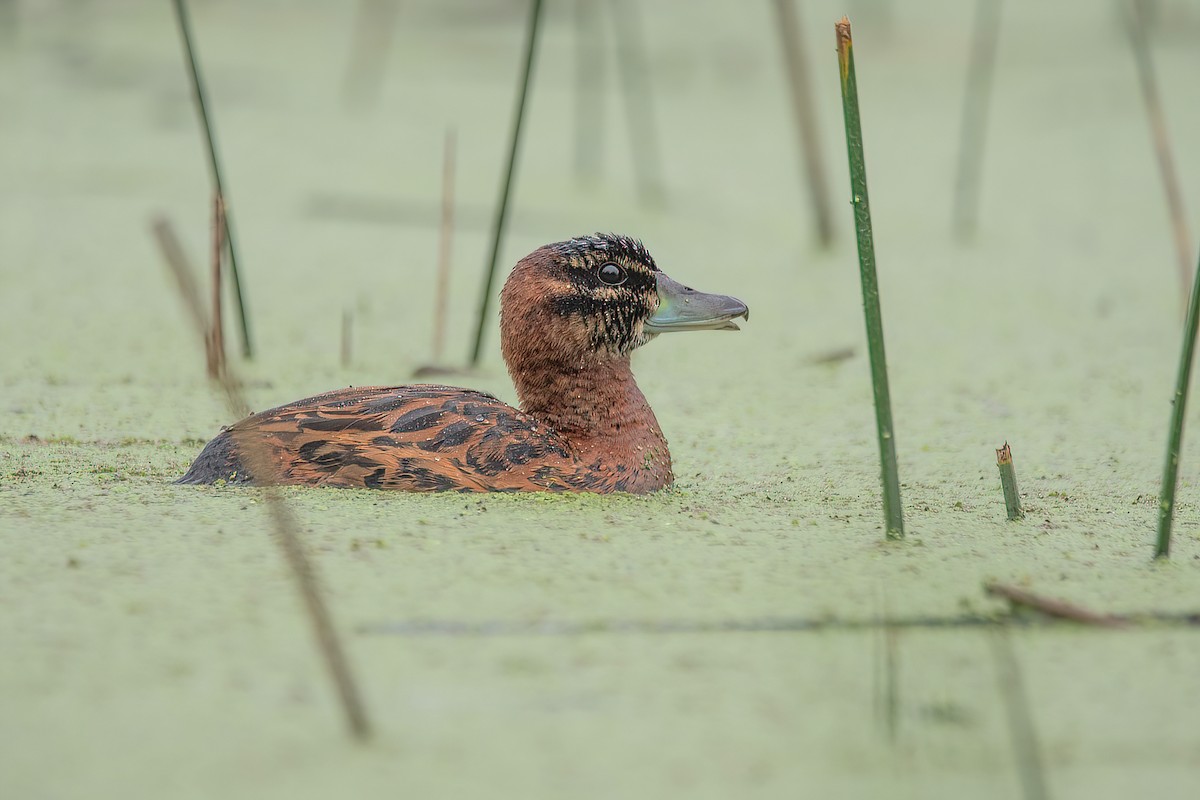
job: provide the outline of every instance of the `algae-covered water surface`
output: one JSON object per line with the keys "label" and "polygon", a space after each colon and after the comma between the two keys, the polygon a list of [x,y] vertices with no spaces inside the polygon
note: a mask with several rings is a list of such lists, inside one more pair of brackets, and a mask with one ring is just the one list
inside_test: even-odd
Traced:
{"label": "algae-covered water surface", "polygon": [[[1006,4],[984,155],[978,234],[965,244],[950,236],[954,160],[972,13],[967,3],[800,3],[838,239],[823,251],[813,234],[771,4],[638,4],[655,124],[633,130],[661,137],[662,202],[641,200],[618,70],[628,58],[601,3],[579,40],[573,3],[548,4],[502,263],[508,266],[540,244],[602,229],[638,236],[676,280],[743,298],[753,313],[741,332],[663,336],[635,354],[634,369],[672,446],[676,486],[649,496],[443,495],[286,488],[377,730],[367,745],[350,742],[257,490],[171,484],[229,417],[148,230],[151,214],[170,215],[195,263],[206,262],[211,187],[169,3],[17,3],[0,50],[0,439],[0,796],[18,798],[445,796],[1193,797],[1200,786],[1200,636],[1186,626],[1151,623],[1110,630],[1015,619],[982,585],[1002,581],[1104,613],[1176,615],[1200,609],[1199,440],[1185,436],[1172,559],[1150,560],[1181,320],[1172,238],[1132,60],[1118,15],[1104,3]],[[430,355],[444,130],[458,131],[457,214],[448,352],[467,355],[523,44],[523,2],[401,3],[376,83],[344,91],[356,21],[351,4],[194,2],[194,25],[224,160],[258,355],[234,362],[257,409],[342,386],[403,383]],[[852,13],[907,539],[885,542],[872,401],[843,147],[833,21]],[[1151,36],[1184,196],[1200,205],[1199,8],[1165,1]],[[453,380],[515,402],[490,319],[481,369]],[[1027,517],[1007,522],[994,456],[1011,443]],[[598,61],[603,82],[578,113],[580,52]],[[598,146],[599,176],[580,182],[575,142]],[[351,363],[340,364],[342,318],[354,320]]]}

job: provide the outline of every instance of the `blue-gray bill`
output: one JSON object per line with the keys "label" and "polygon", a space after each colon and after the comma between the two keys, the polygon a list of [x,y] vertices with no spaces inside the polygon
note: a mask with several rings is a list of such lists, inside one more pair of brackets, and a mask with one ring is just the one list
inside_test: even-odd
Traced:
{"label": "blue-gray bill", "polygon": [[748,320],[749,311],[746,304],[734,297],[700,292],[678,283],[660,271],[657,277],[657,287],[660,303],[656,312],[645,324],[645,332],[653,334],[676,331],[711,330],[740,330],[734,320],[739,317]]}

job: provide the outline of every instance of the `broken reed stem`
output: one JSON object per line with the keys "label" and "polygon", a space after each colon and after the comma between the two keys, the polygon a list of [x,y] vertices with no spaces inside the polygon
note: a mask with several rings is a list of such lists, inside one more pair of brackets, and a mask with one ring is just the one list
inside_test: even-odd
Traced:
{"label": "broken reed stem", "polygon": [[[225,190],[214,132],[209,113],[206,94],[193,44],[190,21],[184,0],[174,0],[176,17],[189,68],[196,110],[205,133],[210,171],[217,195],[225,202],[228,196]],[[232,222],[226,207],[223,214],[224,234],[229,249],[230,271],[239,318],[243,355],[247,358],[253,358],[252,340],[241,282]]]}
{"label": "broken reed stem", "polygon": [[575,36],[574,49],[576,56],[575,119],[575,171],[578,178],[585,181],[596,181],[601,171],[604,127],[604,72],[605,60],[603,28],[597,21],[596,3],[606,0],[575,0]]}
{"label": "broken reed stem", "polygon": [[220,194],[214,196],[212,228],[211,271],[211,322],[209,335],[206,343],[208,376],[216,380],[224,372],[226,365],[223,331],[222,300],[222,264],[224,248],[224,205]]}
{"label": "broken reed stem", "polygon": [[433,360],[434,364],[441,364],[443,356],[449,295],[449,282],[452,244],[454,232],[456,133],[451,127],[445,132],[442,191],[442,202],[434,315]]}
{"label": "broken reed stem", "polygon": [[642,32],[638,3],[625,0],[608,0],[613,19],[619,72],[626,104],[626,113],[634,162],[634,172],[640,198],[644,204],[660,204],[666,196],[661,165],[661,149],[651,91],[649,62]]}
{"label": "broken reed stem", "polygon": [[1177,258],[1181,300],[1188,296],[1191,274],[1191,240],[1183,197],[1176,170],[1167,124],[1158,89],[1157,79],[1143,17],[1142,3],[1132,0],[1126,10],[1126,16],[1132,48],[1137,66],[1142,95],[1149,124],[1171,222]]}
{"label": "broken reed stem", "polygon": [[543,0],[531,0],[527,32],[523,72],[513,117],[507,166],[492,230],[492,242],[488,264],[486,266],[475,335],[470,362],[472,366],[478,366],[482,353],[482,342],[492,297],[492,293],[499,256],[507,223],[509,203],[515,166],[518,153],[523,119],[525,114],[531,77],[534,69]]}
{"label": "broken reed stem", "polygon": [[[277,488],[264,483],[259,490],[269,512],[276,540],[294,577],[304,603],[321,653],[334,683],[352,735],[360,740],[368,737],[371,730],[356,681],[344,654],[339,637],[322,595],[315,571],[301,543],[298,522]],[[185,306],[197,331],[203,335],[207,329],[202,301],[190,266],[168,221],[159,217],[153,224],[153,230]],[[271,459],[258,440],[235,429],[231,429],[240,456],[244,458],[251,477],[274,474]],[[228,369],[218,376],[231,412],[238,419],[251,412],[239,383]]]}
{"label": "broken reed stem", "polygon": [[340,349],[340,363],[343,368],[347,367],[351,364],[352,358],[352,342],[353,312],[348,308],[343,310],[342,317]]}
{"label": "broken reed stem", "polygon": [[1184,329],[1184,337],[1172,406],[1167,450],[1160,496],[1157,539],[1154,558],[1167,558],[1169,554],[1176,488],[1187,397],[1198,327],[1200,323],[1200,262],[1198,262],[1195,276],[1192,281],[1191,292]]}
{"label": "broken reed stem", "polygon": [[794,0],[775,0],[774,4],[784,60],[784,71],[788,80],[793,111],[796,123],[799,147],[804,167],[805,180],[813,210],[819,244],[823,248],[831,247],[834,237],[833,220],[828,188],[823,164],[807,59],[805,54],[802,35],[798,31],[799,25]]}
{"label": "broken reed stem", "polygon": [[976,234],[982,165],[1001,17],[1002,0],[976,0],[972,45],[965,86],[959,144],[959,151],[953,213],[953,231],[958,239],[965,240]]}
{"label": "broken reed stem", "polygon": [[867,334],[881,462],[882,493],[887,539],[900,539],[904,537],[903,519],[886,362],[883,331],[867,185],[866,170],[855,74],[851,27],[848,18],[844,17],[836,25],[837,42],[849,167]]}
{"label": "broken reed stem", "polygon": [[1071,603],[1041,596],[1017,587],[993,582],[984,583],[984,593],[1006,599],[1014,606],[1031,608],[1048,616],[1103,627],[1124,627],[1127,621],[1119,616],[1100,614]]}
{"label": "broken reed stem", "polygon": [[1021,519],[1024,515],[1020,501],[1011,449],[1007,442],[1001,448],[996,450],[997,463],[999,470],[1008,519],[1012,521]]}

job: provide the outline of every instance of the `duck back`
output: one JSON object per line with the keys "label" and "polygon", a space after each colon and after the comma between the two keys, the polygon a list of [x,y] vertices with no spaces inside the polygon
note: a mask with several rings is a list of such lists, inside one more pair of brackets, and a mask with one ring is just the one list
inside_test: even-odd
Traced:
{"label": "duck back", "polygon": [[[611,476],[597,474],[578,459],[568,441],[535,418],[482,392],[434,384],[390,387],[355,387],[329,392],[253,415],[227,428],[208,443],[178,484],[236,483],[272,483],[426,491],[620,491]],[[243,447],[260,447],[276,471],[267,477],[251,475],[238,451]]]}

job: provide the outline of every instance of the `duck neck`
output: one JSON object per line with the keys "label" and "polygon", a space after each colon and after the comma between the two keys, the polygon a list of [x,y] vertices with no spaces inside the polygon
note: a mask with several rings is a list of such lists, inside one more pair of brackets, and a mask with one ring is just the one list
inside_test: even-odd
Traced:
{"label": "duck neck", "polygon": [[627,354],[579,364],[543,363],[536,369],[514,372],[513,377],[523,410],[551,427],[571,444],[581,461],[598,471],[612,474],[614,480],[624,481],[631,490],[660,488],[671,482],[671,463],[666,441],[653,412],[635,381]]}

